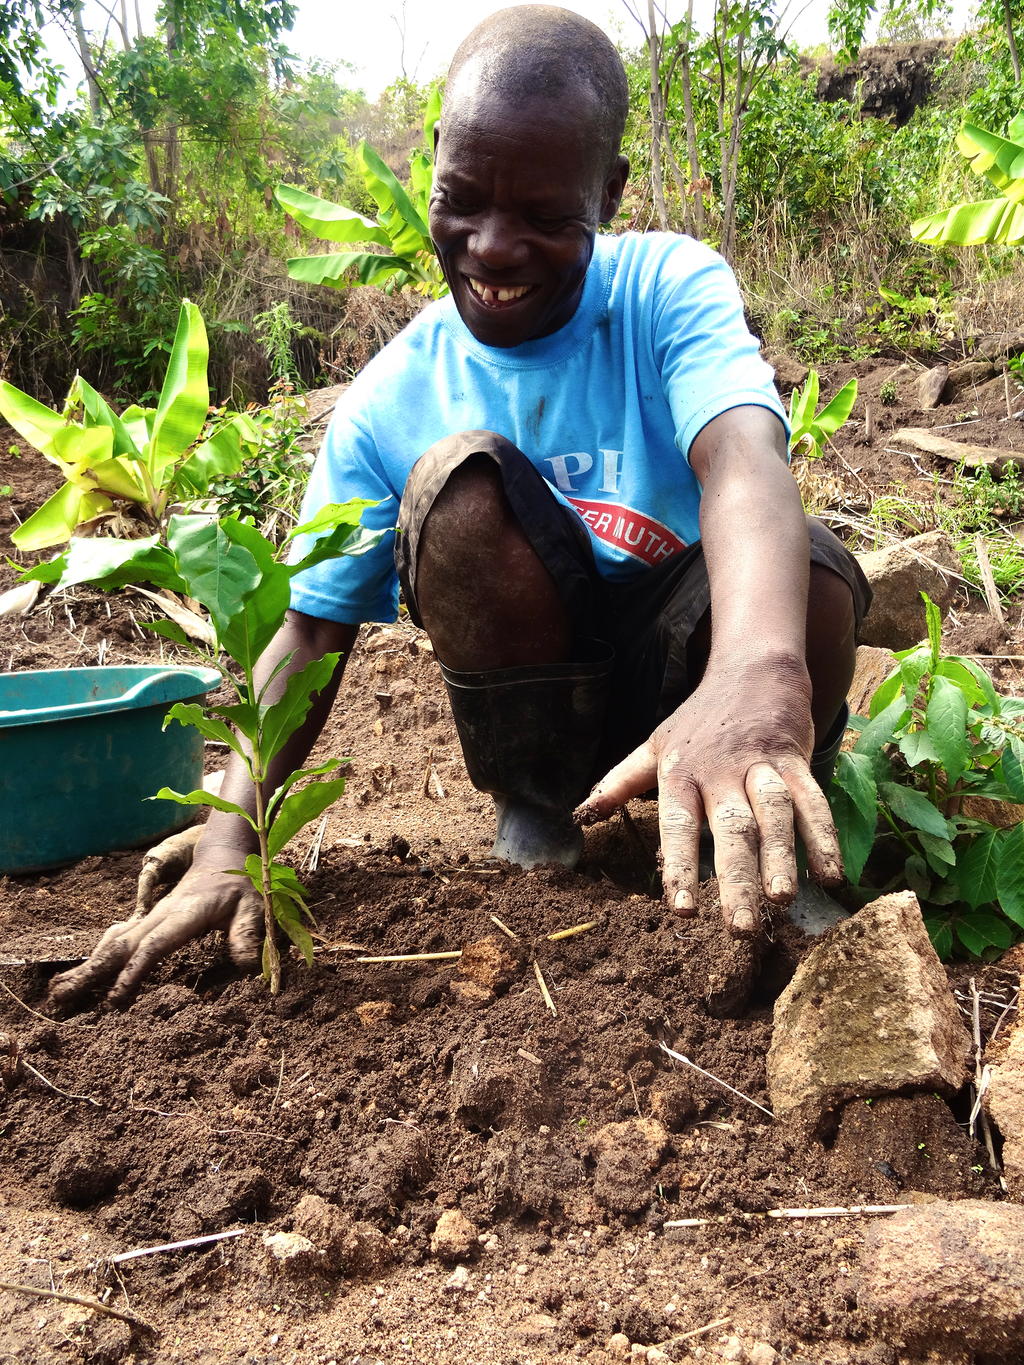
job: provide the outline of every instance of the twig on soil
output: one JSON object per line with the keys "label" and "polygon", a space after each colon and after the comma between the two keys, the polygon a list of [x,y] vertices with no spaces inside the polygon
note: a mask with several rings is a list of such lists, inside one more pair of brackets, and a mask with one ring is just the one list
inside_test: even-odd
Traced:
{"label": "twig on soil", "polygon": [[[749,1218],[799,1219],[843,1217],[858,1217],[862,1215],[889,1215],[914,1205],[891,1205],[778,1209],[743,1215]],[[715,1218],[695,1218],[667,1221],[663,1224],[663,1228],[681,1228],[705,1226],[725,1222],[728,1215],[722,1215]]]}
{"label": "twig on soil", "polygon": [[270,1112],[273,1112],[280,1095],[281,1089],[283,1082],[283,1077],[285,1061],[285,1053],[283,1049],[280,1061],[279,1080],[272,1103],[270,1107]]}
{"label": "twig on soil", "polygon": [[35,1017],[45,1022],[55,1024],[60,1027],[65,1027],[70,1025],[72,1021],[64,1021],[51,1018],[36,1011],[22,1001],[0,980],[0,988],[4,991],[20,1006]]}
{"label": "twig on soil", "polygon": [[59,1095],[68,1099],[85,1101],[96,1107],[102,1107],[101,1103],[90,1097],[63,1091],[52,1083],[22,1057],[21,1064],[47,1087]]}
{"label": "twig on soil", "polygon": [[[973,1039],[975,1046],[975,1088],[977,1105],[981,1105],[981,1100],[986,1084],[982,1059],[983,1053],[980,1020],[980,997],[974,977],[968,981],[972,999],[972,1021]],[[982,1105],[980,1112],[983,1133],[991,1169],[999,1174],[1001,1168],[995,1154],[991,1130],[987,1114]],[[972,1109],[970,1132],[974,1137],[974,1123],[975,1115]]]}
{"label": "twig on soil", "polygon": [[517,1050],[517,1055],[527,1060],[538,1067],[543,1065],[542,1059],[538,1057],[534,1054],[521,1047]]}
{"label": "twig on soil", "polygon": [[108,1258],[108,1263],[113,1266],[134,1259],[160,1253],[184,1249],[237,1237],[242,1236],[247,1229],[237,1229],[216,1234],[209,1235],[169,1244],[163,1244],[151,1247],[138,1249]]}
{"label": "twig on soil", "polygon": [[557,1018],[557,1010],[544,979],[538,962],[534,960],[533,965],[536,977],[545,1003],[550,1010],[553,1016]]}
{"label": "twig on soil", "polygon": [[684,1063],[703,1075],[756,1107],[774,1121],[774,1115],[771,1111],[711,1073],[698,1066],[685,1056],[669,1048],[663,1043],[658,1043],[661,1050],[674,1059]]}
{"label": "twig on soil", "polygon": [[1005,626],[1005,620],[994,579],[982,532],[978,532],[975,537],[974,546],[981,576],[990,613],[1001,626]]}
{"label": "twig on soil", "polygon": [[705,1335],[709,1332],[725,1326],[731,1323],[731,1317],[725,1317],[725,1318],[713,1321],[700,1328],[692,1330],[681,1335],[675,1340],[686,1340]]}
{"label": "twig on soil", "polygon": [[518,936],[505,924],[496,916],[492,914],[490,918],[495,925],[513,941],[519,941]]}
{"label": "twig on soil", "polygon": [[124,1322],[131,1326],[158,1334],[158,1329],[142,1319],[106,1306],[98,1301],[55,1291],[4,1282],[0,1282],[0,1291],[17,1293],[79,1305]]}
{"label": "twig on soil", "polygon": [[446,960],[451,960],[461,958],[461,951],[428,953],[382,956],[366,956],[355,959],[357,963],[373,964],[395,962],[408,962]]}
{"label": "twig on soil", "polygon": [[434,766],[434,750],[432,747],[428,753],[426,766],[421,791],[424,797],[430,797],[430,783],[432,777],[435,784],[438,796],[442,799],[446,799],[446,795]]}
{"label": "twig on soil", "polygon": [[327,815],[325,814],[317,832],[314,836],[300,864],[300,868],[305,869],[312,873],[317,872],[320,853],[327,822]]}
{"label": "twig on soil", "polygon": [[1020,993],[1019,990],[1002,1011],[993,1028],[989,1041],[990,1045],[994,1041],[1008,1013],[1018,1011]]}
{"label": "twig on soil", "polygon": [[564,930],[557,931],[546,936],[548,941],[556,941],[566,939],[598,927],[600,921],[589,921]]}

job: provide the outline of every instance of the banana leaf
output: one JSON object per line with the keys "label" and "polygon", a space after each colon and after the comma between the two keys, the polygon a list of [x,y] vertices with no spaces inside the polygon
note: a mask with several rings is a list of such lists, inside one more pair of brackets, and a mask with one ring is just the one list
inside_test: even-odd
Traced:
{"label": "banana leaf", "polygon": [[297,223],[311,232],[318,238],[325,241],[374,243],[383,246],[390,246],[390,239],[387,233],[377,224],[345,206],[328,202],[295,186],[282,184],[275,190],[275,197]]}
{"label": "banana leaf", "polygon": [[412,262],[395,257],[362,252],[340,252],[324,255],[291,258],[287,261],[289,277],[302,282],[344,288],[350,283],[345,277],[348,271],[354,268],[362,285],[379,284],[391,276],[402,272],[411,274],[415,268]]}

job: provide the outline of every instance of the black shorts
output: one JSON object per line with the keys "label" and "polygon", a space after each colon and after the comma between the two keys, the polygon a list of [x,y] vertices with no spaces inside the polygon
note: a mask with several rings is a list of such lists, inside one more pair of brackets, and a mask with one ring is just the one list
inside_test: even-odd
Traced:
{"label": "black shorts", "polygon": [[[597,571],[588,531],[578,514],[559,503],[541,474],[510,441],[490,431],[467,431],[442,439],[421,456],[412,469],[401,501],[394,559],[412,621],[422,627],[415,591],[418,544],[424,520],[452,472],[471,456],[484,455],[494,460],[501,472],[505,494],[533,548],[550,573],[581,648],[584,640],[602,640],[615,650],[615,661],[602,755],[605,770],[643,742],[689,695],[697,681],[687,677],[687,641],[712,602],[701,542],[695,542],[660,565],[648,568],[625,583],[608,582]],[[871,590],[857,561],[830,530],[809,516],[810,561],[836,572],[851,589],[858,632],[871,600]]]}

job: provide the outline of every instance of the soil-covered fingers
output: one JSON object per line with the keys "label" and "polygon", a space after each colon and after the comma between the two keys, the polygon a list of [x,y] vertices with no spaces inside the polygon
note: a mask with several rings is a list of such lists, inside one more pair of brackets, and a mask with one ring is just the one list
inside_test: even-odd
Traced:
{"label": "soil-covered fingers", "polygon": [[138,882],[136,910],[133,919],[141,919],[152,909],[158,898],[158,888],[181,879],[191,866],[195,847],[205,830],[205,825],[194,825],[167,838],[146,853]]}
{"label": "soil-covered fingers", "polygon": [[55,976],[50,983],[47,1000],[48,1007],[58,1009],[70,1008],[84,998],[107,987],[121,971],[131,957],[144,934],[143,921],[134,919],[116,923],[107,929],[86,962]]}
{"label": "soil-covered fingers", "polygon": [[809,871],[812,877],[823,886],[839,886],[844,880],[843,861],[837,834],[827,799],[807,768],[785,772],[785,779],[793,801],[797,828],[805,844]]}
{"label": "soil-covered fingers", "polygon": [[250,968],[256,966],[260,960],[262,945],[266,932],[264,907],[262,898],[255,888],[247,887],[242,893],[229,930],[229,949],[233,960],[237,965]]}
{"label": "soil-covered fingers", "polygon": [[580,825],[589,825],[608,818],[633,798],[655,787],[658,781],[658,759],[649,741],[641,745],[616,766],[596,785],[587,798],[574,812],[574,818]]}
{"label": "soil-covered fingers", "polygon": [[662,876],[665,899],[668,906],[684,917],[696,914],[699,877],[699,842],[703,808],[697,791],[689,785],[682,791],[673,790],[671,785],[663,780],[659,797],[659,817],[662,853]]}
{"label": "soil-covered fingers", "polygon": [[756,935],[760,922],[760,885],[758,847],[758,828],[754,813],[742,790],[736,789],[706,800],[709,822],[714,840],[716,872],[723,916],[727,928],[734,937],[747,938]]}
{"label": "soil-covered fingers", "polygon": [[793,803],[788,787],[779,773],[769,763],[756,763],[748,770],[745,783],[746,794],[757,825],[761,884],[766,898],[773,903],[783,905],[792,903],[797,891],[797,870],[794,841]]}

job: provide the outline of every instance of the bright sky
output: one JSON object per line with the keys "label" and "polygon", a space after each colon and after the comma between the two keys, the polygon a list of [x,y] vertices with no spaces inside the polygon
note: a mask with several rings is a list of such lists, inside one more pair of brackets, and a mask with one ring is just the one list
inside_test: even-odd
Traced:
{"label": "bright sky", "polygon": [[[290,35],[284,35],[286,44],[301,57],[352,63],[357,70],[350,84],[362,86],[371,99],[400,74],[402,45],[397,22],[404,22],[406,33],[404,46],[406,75],[423,81],[443,71],[463,37],[485,17],[508,4],[506,0],[493,3],[483,0],[406,0],[380,0],[375,6],[346,0],[297,0],[298,18]],[[639,40],[641,31],[622,0],[561,0],[566,7],[587,17],[617,39],[633,47]],[[798,46],[809,46],[827,39],[826,16],[830,0],[792,0],[788,11],[795,19],[791,35]],[[66,37],[51,26],[48,45],[54,57],[64,65],[73,84],[81,80],[81,67]],[[84,18],[88,31],[101,35],[108,19],[98,0],[84,0]],[[714,0],[695,0],[695,18],[702,29],[709,23]],[[954,0],[954,24],[961,28],[966,21],[971,0]],[[150,32],[157,0],[138,0],[144,24]],[[669,0],[668,15],[674,21],[685,13],[685,0]],[[645,0],[639,0],[645,13]]]}

